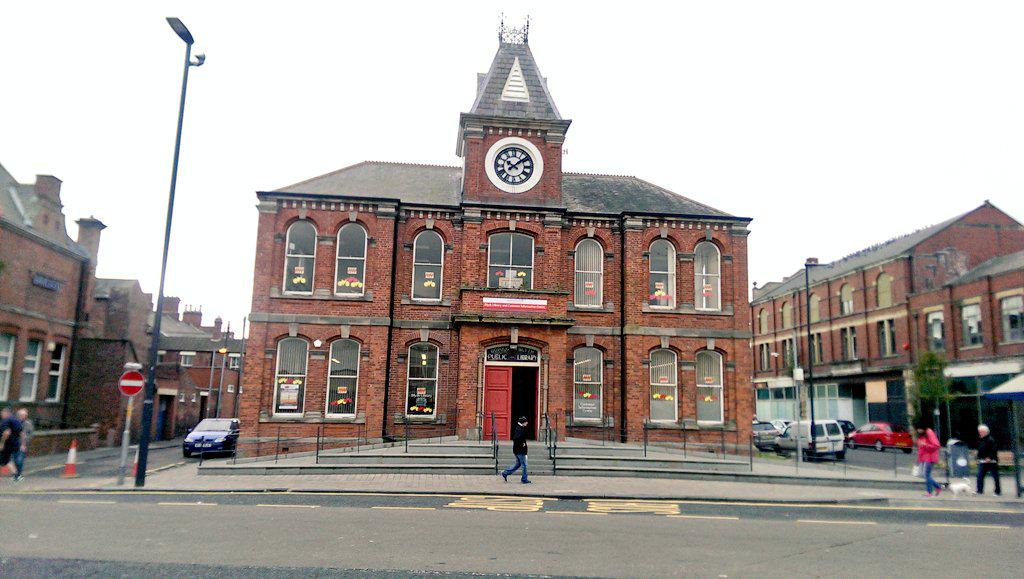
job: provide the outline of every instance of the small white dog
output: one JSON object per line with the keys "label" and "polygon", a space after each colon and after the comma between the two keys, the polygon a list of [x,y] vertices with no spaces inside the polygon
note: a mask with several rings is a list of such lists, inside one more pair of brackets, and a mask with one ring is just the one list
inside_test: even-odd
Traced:
{"label": "small white dog", "polygon": [[962,494],[972,495],[977,493],[966,477],[958,481],[950,482],[946,489],[953,493],[954,497],[958,497]]}

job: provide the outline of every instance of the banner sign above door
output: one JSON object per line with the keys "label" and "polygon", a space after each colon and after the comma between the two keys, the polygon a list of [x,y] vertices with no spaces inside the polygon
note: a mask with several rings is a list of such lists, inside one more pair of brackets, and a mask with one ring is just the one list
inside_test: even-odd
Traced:
{"label": "banner sign above door", "polygon": [[484,310],[493,310],[523,312],[543,312],[547,310],[547,299],[541,299],[501,298],[493,297],[482,297]]}
{"label": "banner sign above door", "polygon": [[490,348],[486,352],[486,362],[502,362],[509,363],[513,362],[520,363],[538,363],[538,351],[531,348],[522,347],[514,349],[509,345]]}

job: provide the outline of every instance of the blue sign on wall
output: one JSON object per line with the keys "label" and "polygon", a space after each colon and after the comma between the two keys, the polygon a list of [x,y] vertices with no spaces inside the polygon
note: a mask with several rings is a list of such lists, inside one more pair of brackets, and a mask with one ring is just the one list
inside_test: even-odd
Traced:
{"label": "blue sign on wall", "polygon": [[32,284],[39,287],[53,291],[59,291],[61,284],[59,281],[38,273],[34,273],[32,279]]}

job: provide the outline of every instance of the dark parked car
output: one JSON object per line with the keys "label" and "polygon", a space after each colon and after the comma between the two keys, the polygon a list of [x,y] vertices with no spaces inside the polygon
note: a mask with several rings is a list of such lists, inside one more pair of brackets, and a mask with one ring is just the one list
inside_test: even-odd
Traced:
{"label": "dark parked car", "polygon": [[195,454],[201,453],[205,455],[217,453],[230,453],[234,452],[239,434],[239,420],[230,418],[208,418],[201,421],[185,438],[183,444],[183,456],[187,458]]}
{"label": "dark parked car", "polygon": [[752,426],[752,433],[754,446],[759,450],[773,450],[776,448],[775,439],[780,433],[774,425],[770,422],[755,422]]}

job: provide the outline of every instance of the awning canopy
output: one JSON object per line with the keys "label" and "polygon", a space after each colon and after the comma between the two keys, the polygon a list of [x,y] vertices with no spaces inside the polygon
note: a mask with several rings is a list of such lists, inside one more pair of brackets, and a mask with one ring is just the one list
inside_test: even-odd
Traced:
{"label": "awning canopy", "polygon": [[1024,372],[990,391],[985,396],[992,399],[1013,400],[1024,400]]}

